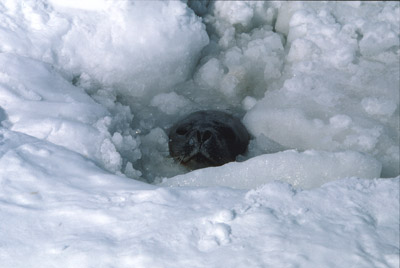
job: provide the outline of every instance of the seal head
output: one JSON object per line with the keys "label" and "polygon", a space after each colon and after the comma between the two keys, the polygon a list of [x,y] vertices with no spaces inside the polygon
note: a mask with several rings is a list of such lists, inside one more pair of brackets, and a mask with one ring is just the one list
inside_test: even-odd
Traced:
{"label": "seal head", "polygon": [[221,111],[207,110],[192,113],[175,124],[169,131],[169,147],[170,155],[180,163],[192,169],[202,168],[212,166],[219,166],[231,161],[235,161],[236,157],[246,151],[249,142],[250,136],[243,124],[238,119],[227,113]]}

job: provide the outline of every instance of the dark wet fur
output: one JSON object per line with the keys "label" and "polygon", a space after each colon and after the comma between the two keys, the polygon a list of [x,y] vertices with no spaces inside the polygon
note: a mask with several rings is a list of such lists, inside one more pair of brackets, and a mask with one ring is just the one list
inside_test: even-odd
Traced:
{"label": "dark wet fur", "polygon": [[191,169],[195,169],[213,166],[219,166],[231,161],[235,161],[236,157],[246,151],[250,137],[246,129],[239,119],[235,118],[227,113],[220,111],[207,110],[195,112],[184,118],[174,125],[169,131],[169,147],[170,155],[179,162]]}

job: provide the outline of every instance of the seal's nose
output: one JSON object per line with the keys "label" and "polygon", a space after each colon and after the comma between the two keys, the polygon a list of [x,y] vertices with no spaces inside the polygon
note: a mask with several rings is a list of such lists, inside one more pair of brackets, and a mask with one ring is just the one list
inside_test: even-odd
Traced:
{"label": "seal's nose", "polygon": [[196,135],[197,137],[198,142],[202,144],[203,143],[210,139],[212,136],[212,132],[208,130],[204,130],[206,131],[197,131]]}

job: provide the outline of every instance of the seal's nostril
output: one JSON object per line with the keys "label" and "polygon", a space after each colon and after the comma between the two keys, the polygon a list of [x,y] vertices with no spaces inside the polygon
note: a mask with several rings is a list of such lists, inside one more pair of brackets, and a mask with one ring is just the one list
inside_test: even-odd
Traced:
{"label": "seal's nostril", "polygon": [[211,131],[208,131],[208,130],[204,132],[202,136],[202,140],[203,142],[206,141],[212,137],[212,135]]}

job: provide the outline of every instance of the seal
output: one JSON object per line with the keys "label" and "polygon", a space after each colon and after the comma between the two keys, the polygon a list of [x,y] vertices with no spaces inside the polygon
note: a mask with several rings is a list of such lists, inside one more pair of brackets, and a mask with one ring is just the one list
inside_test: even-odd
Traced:
{"label": "seal", "polygon": [[213,110],[204,110],[195,112],[185,117],[170,128],[169,133],[169,151],[171,156],[180,163],[191,169],[197,169],[212,166],[219,166],[235,160],[238,155],[245,152],[249,143],[250,136],[247,130],[240,120],[225,112]]}

